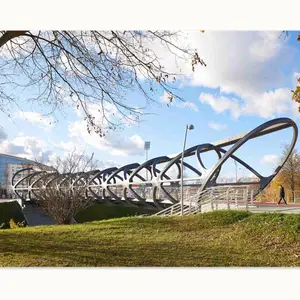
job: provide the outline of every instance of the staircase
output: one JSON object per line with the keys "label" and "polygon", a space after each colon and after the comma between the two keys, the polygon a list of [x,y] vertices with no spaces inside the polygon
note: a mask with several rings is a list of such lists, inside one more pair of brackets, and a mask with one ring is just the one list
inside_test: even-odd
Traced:
{"label": "staircase", "polygon": [[[241,185],[239,186],[216,186],[205,189],[205,190],[192,195],[187,194],[183,202],[183,211],[182,215],[188,215],[215,210],[223,209],[249,210],[249,205],[253,205],[253,201],[258,192],[259,191],[254,189],[249,185]],[[157,216],[172,216],[181,215],[181,203],[179,202],[155,214]]]}

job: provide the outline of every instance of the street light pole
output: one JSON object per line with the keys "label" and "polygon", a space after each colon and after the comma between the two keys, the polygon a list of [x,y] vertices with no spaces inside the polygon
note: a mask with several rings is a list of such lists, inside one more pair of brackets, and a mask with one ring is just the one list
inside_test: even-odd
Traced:
{"label": "street light pole", "polygon": [[188,130],[193,130],[194,128],[194,126],[192,125],[186,125],[185,137],[184,138],[183,148],[181,160],[181,217],[183,214],[183,164],[185,148],[186,144],[187,134]]}
{"label": "street light pole", "polygon": [[[144,149],[146,153],[146,161],[148,161],[148,151],[150,148],[150,141],[145,141],[144,145]],[[148,181],[148,172],[146,169],[146,181]]]}

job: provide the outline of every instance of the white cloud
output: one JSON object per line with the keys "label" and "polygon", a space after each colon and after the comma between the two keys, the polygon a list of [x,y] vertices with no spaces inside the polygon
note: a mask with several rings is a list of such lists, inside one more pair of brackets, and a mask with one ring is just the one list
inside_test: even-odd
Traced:
{"label": "white cloud", "polygon": [[173,98],[171,103],[167,92],[165,91],[163,95],[160,98],[162,102],[167,104],[171,106],[173,106],[179,108],[189,108],[196,112],[198,112],[198,108],[193,102],[189,101],[183,101],[185,102],[178,100],[174,99]]}
{"label": "white cloud", "polygon": [[[109,150],[112,155],[119,156],[139,155],[143,155],[144,140],[139,135],[121,136],[117,131],[110,130],[102,137],[98,134],[94,132],[88,133],[87,128],[87,123],[84,119],[84,112],[80,109],[76,111],[76,113],[80,120],[69,122],[68,130],[70,138],[74,140],[71,142],[82,146],[82,144],[94,147],[97,149],[104,149]],[[107,121],[116,122],[121,120],[127,127],[137,122],[131,119],[125,119],[118,111],[114,105],[106,102],[103,105],[99,104],[89,104],[86,108],[89,113],[94,117],[95,124],[105,129],[112,125]],[[72,144],[61,144],[57,146],[71,148]]]}
{"label": "white cloud", "polygon": [[[207,31],[203,34],[198,31],[189,31],[184,33],[184,35],[181,40],[177,41],[180,45],[188,45],[193,49],[197,49],[200,57],[205,61],[207,67],[196,66],[195,72],[192,72],[191,65],[187,64],[184,59],[175,61],[175,58],[165,51],[163,47],[155,44],[151,46],[163,60],[164,68],[177,73],[180,69],[184,76],[189,78],[189,83],[193,85],[210,87],[211,88],[220,88],[222,92],[231,93],[235,93],[240,96],[255,92],[263,92],[269,88],[278,88],[282,87],[282,83],[285,76],[280,70],[279,66],[292,57],[293,52],[287,45],[287,39],[283,39],[279,38],[281,32],[267,32],[251,31],[247,32],[233,31]],[[278,59],[279,54],[281,59]]]}
{"label": "white cloud", "polygon": [[[185,76],[184,85],[202,86],[213,89],[217,89],[219,95],[204,96],[211,95],[207,92],[201,96],[202,102],[211,105],[217,113],[222,113],[225,111],[230,111],[233,117],[237,118],[241,115],[256,115],[267,118],[283,113],[293,113],[295,108],[291,103],[291,78],[293,74],[285,74],[282,69],[282,65],[288,67],[294,64],[296,53],[292,47],[287,44],[288,39],[280,38],[280,32],[260,32],[256,31],[246,32],[223,32],[212,32],[206,31],[203,34],[198,31],[185,32],[187,37],[186,43],[192,48],[198,49],[199,56],[205,61],[208,67],[197,66],[194,73],[191,71],[191,67],[183,60],[179,62],[177,68],[171,56],[165,57],[163,55],[165,68],[175,72],[181,69]],[[185,43],[183,39],[181,43]]]}
{"label": "white cloud", "polygon": [[119,165],[116,161],[112,160],[107,160],[105,161],[99,161],[99,169],[101,170],[106,169],[112,167],[120,167],[120,163]]}
{"label": "white cloud", "polygon": [[[57,144],[47,142],[35,136],[19,136],[11,141],[8,140],[0,141],[0,153],[12,155],[33,160],[36,160],[49,165],[55,165],[56,158],[59,156],[63,158],[67,156],[70,152],[74,151],[78,154],[87,153],[82,144],[77,143],[77,144],[72,141],[63,142],[63,141]],[[104,169],[110,167],[118,166],[117,162],[112,160],[99,160],[94,156],[95,159],[97,159],[99,163],[99,169]],[[134,144],[136,138],[133,136],[132,140]],[[59,153],[60,149],[64,151],[61,155]],[[120,155],[125,155],[121,151]]]}
{"label": "white cloud", "polygon": [[[112,167],[118,167],[120,166],[116,161],[112,160],[108,160],[104,161],[102,160],[98,160],[97,157],[94,156],[95,162],[97,161],[98,165],[96,168],[100,170],[103,170]],[[58,156],[56,153],[52,153],[49,157],[48,161],[48,165],[57,166],[57,160]],[[67,152],[66,152],[62,155],[60,155],[60,158],[63,160],[68,157],[69,153]],[[82,151],[77,153],[79,155],[85,154],[86,153]],[[58,171],[62,173],[62,169],[58,168]],[[91,157],[90,155],[86,154],[87,157]],[[74,151],[74,149],[71,150]]]}
{"label": "white cloud", "polygon": [[272,32],[259,32],[257,40],[254,41],[250,48],[250,52],[257,60],[262,61],[269,59],[270,59],[276,55],[280,50],[282,45],[281,40],[278,38],[279,36],[278,32],[274,31]]}
{"label": "white cloud", "polygon": [[[103,104],[87,103],[85,109],[87,113],[93,117],[95,124],[101,128],[106,129],[112,129],[109,127],[114,127],[113,123],[114,124],[121,124],[127,127],[129,127],[137,123],[137,120],[127,112],[125,112],[125,116],[119,111],[115,105],[108,102],[103,102]],[[75,110],[76,114],[79,118],[84,119],[86,115],[81,107]],[[137,108],[135,110],[136,113],[141,113],[141,109]]]}
{"label": "white cloud", "polygon": [[121,136],[116,132],[108,132],[104,137],[100,137],[98,134],[94,133],[89,134],[86,129],[86,122],[81,120],[77,121],[71,122],[69,124],[69,136],[76,139],[80,143],[85,143],[98,149],[105,149],[110,150],[112,155],[120,156],[137,155],[143,155],[144,140],[138,135],[126,136]]}
{"label": "white cloud", "polygon": [[261,94],[252,97],[246,98],[246,102],[244,112],[246,114],[256,115],[260,116],[264,118],[270,118],[280,114],[288,112],[292,107],[291,103],[291,99],[292,95],[290,89],[280,88],[273,91],[265,92]]}
{"label": "white cloud", "polygon": [[144,141],[140,136],[136,135],[133,135],[129,137],[122,137],[120,142],[119,138],[117,143],[116,144],[117,139],[115,138],[111,139],[110,142],[110,148],[112,148],[112,155],[120,156],[137,155],[143,155],[144,153]]}
{"label": "white cloud", "polygon": [[[207,67],[197,68],[195,73],[191,76],[192,80],[192,84],[205,86],[213,88],[220,88],[220,91],[226,93],[234,93],[239,96],[242,97],[264,92],[270,88],[281,88],[285,77],[279,68],[288,56],[292,54],[289,48],[285,45],[285,41],[276,37],[280,32],[267,33],[257,32],[207,32],[201,35],[195,33],[191,34],[191,38],[199,51],[200,56],[206,61]],[[261,56],[266,56],[268,49],[276,49],[268,52],[268,59],[261,60]],[[278,59],[279,54],[281,59]]]}
{"label": "white cloud", "polygon": [[50,130],[53,126],[54,121],[52,117],[50,116],[43,116],[39,113],[35,112],[27,112],[19,111],[14,114],[14,117],[20,119],[25,120],[31,123],[40,125],[40,127],[46,130]]}
{"label": "white cloud", "polygon": [[73,140],[69,140],[67,141],[61,141],[58,143],[52,143],[52,147],[56,149],[57,150],[63,151],[63,154],[61,155],[65,156],[71,153],[72,152],[79,155],[85,152],[88,152],[88,148],[86,144],[84,143],[79,143]]}
{"label": "white cloud", "polygon": [[243,115],[248,115],[259,116],[265,118],[270,118],[280,114],[289,112],[294,110],[291,100],[291,90],[283,88],[278,88],[280,89],[273,90],[259,94],[254,95],[250,97],[246,97],[242,100],[238,100],[237,98],[228,97],[223,95],[214,95],[206,93],[201,93],[199,97],[200,102],[210,105],[215,112],[219,114],[229,110],[233,118],[237,118]]}
{"label": "white cloud", "polygon": [[75,143],[70,141],[66,142],[65,142],[62,141],[57,144],[56,143],[56,147],[67,152],[73,151],[74,149],[80,147],[80,149],[82,145],[75,144]]}
{"label": "white cloud", "polygon": [[0,152],[7,154],[14,155],[25,158],[34,160],[36,159],[41,160],[41,158],[44,162],[48,161],[49,157],[53,152],[47,149],[47,143],[39,138],[34,136],[19,136],[12,140],[13,141],[6,140],[0,143]]}
{"label": "white cloud", "polygon": [[270,155],[265,155],[261,158],[260,162],[262,163],[260,164],[266,164],[274,166],[278,164],[279,159],[278,155],[272,154],[268,154]]}
{"label": "white cloud", "polygon": [[185,102],[181,102],[178,106],[178,107],[189,108],[196,112],[198,112],[198,108],[193,102],[187,101]]}
{"label": "white cloud", "polygon": [[227,125],[226,124],[222,124],[214,122],[210,122],[208,125],[209,127],[215,130],[219,131],[223,130],[227,128]]}
{"label": "white cloud", "polygon": [[201,93],[199,97],[201,103],[204,103],[210,105],[215,112],[219,114],[229,110],[234,118],[238,118],[241,114],[242,110],[239,103],[237,99],[227,97],[223,96],[215,96],[211,94],[205,93]]}
{"label": "white cloud", "polygon": [[[293,55],[292,49],[287,46],[285,40],[279,38],[280,32],[215,32],[202,35],[203,41],[202,47],[199,46],[199,50],[207,64],[207,68],[198,68],[191,80],[193,85],[200,85],[212,88],[220,88],[220,95],[216,96],[205,94],[200,95],[200,102],[209,104],[217,113],[221,113],[227,110],[230,111],[233,117],[237,118],[241,115],[256,115],[264,118],[268,118],[285,113],[293,113],[295,108],[291,101],[290,81],[291,75],[285,76],[280,67],[283,63],[288,63]],[[236,97],[223,95],[227,93],[235,94]]]}

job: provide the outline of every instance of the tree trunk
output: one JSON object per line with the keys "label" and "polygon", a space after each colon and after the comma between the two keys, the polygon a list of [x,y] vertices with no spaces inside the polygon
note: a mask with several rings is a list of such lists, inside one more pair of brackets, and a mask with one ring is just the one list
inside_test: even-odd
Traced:
{"label": "tree trunk", "polygon": [[66,219],[58,220],[57,223],[59,225],[67,225],[72,224],[72,218],[68,218]]}

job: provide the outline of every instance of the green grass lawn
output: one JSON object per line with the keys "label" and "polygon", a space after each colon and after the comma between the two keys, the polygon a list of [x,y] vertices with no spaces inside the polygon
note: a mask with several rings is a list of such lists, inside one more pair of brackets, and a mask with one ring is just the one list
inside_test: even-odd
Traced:
{"label": "green grass lawn", "polygon": [[8,230],[0,230],[0,266],[167,266],[285,266],[300,266],[300,215],[274,214],[252,214],[247,212],[229,211],[217,211],[213,212],[183,217],[133,217],[107,220],[82,224],[53,226],[31,227]]}
{"label": "green grass lawn", "polygon": [[119,205],[97,204],[95,204],[78,213],[75,218],[77,223],[82,223],[107,219],[134,216],[144,214],[153,214],[157,212],[157,211],[144,208],[145,207],[134,207]]}
{"label": "green grass lawn", "polygon": [[24,217],[20,207],[16,201],[12,201],[14,202],[8,202],[0,203],[0,227],[3,228],[10,228],[9,221],[10,223],[10,219],[13,219],[15,223],[24,221]]}

